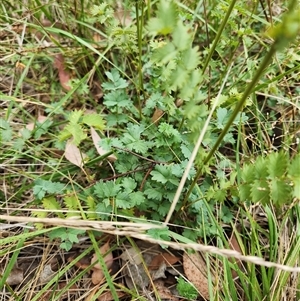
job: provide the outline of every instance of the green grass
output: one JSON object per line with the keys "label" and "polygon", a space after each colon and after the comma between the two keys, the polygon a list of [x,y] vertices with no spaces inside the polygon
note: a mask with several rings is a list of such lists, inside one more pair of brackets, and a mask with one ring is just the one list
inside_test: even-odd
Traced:
{"label": "green grass", "polygon": [[[222,249],[230,249],[229,237],[234,233],[242,255],[257,256],[271,262],[298,268],[300,243],[299,234],[300,165],[299,144],[299,87],[300,61],[299,34],[300,22],[297,1],[272,3],[237,1],[226,2],[166,1],[107,1],[101,4],[96,1],[70,0],[62,4],[35,0],[14,1],[0,3],[0,175],[0,213],[23,221],[40,218],[31,230],[24,228],[8,230],[1,236],[0,253],[5,260],[5,269],[1,266],[0,288],[8,300],[40,300],[49,289],[53,290],[51,300],[59,300],[81,281],[86,297],[90,293],[86,278],[93,266],[75,272],[82,257],[95,253],[101,264],[106,281],[91,299],[96,301],[105,289],[111,291],[113,300],[119,300],[118,291],[123,291],[131,300],[146,300],[145,290],[129,288],[110,272],[99,249],[101,242],[94,227],[108,220],[118,225],[110,248],[118,255],[123,242],[135,246],[135,238],[163,241],[168,244],[199,242]],[[210,300],[300,300],[300,274],[246,261],[242,262],[213,253],[204,256],[211,271],[209,280]],[[17,287],[5,283],[15,266],[26,257],[27,248],[38,241],[45,254],[36,270],[38,275],[53,255],[59,253],[61,267],[52,280],[35,291],[38,276]],[[42,218],[75,218],[94,223],[93,228],[73,225],[74,231],[66,230],[64,222],[43,225]],[[81,254],[66,263],[65,254],[85,236],[78,230],[86,230],[87,246]],[[154,224],[151,231],[139,228],[138,223]],[[128,232],[120,222],[128,222],[137,229]],[[68,284],[59,290],[54,289],[65,276]],[[68,300],[83,298],[77,291]],[[92,126],[100,142],[93,142]],[[72,151],[65,151],[70,142],[74,145]]]}

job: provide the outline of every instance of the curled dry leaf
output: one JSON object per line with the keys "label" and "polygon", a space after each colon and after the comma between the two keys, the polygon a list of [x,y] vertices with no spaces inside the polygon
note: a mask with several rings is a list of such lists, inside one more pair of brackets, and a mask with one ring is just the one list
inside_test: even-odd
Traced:
{"label": "curled dry leaf", "polygon": [[164,281],[162,280],[155,280],[154,283],[156,289],[160,298],[161,299],[165,299],[174,301],[178,301],[179,299],[176,297],[174,295],[169,288],[168,288],[164,285]]}
{"label": "curled dry leaf", "polygon": [[174,264],[180,260],[181,259],[169,253],[165,252],[164,252],[160,254],[159,254],[154,257],[153,258],[149,266],[149,270],[151,270],[158,269],[161,265],[163,263],[167,264],[166,265],[166,266],[170,266]]}
{"label": "curled dry leaf", "polygon": [[123,266],[122,272],[125,278],[126,283],[129,288],[133,289],[136,287],[142,288],[148,286],[149,282],[149,274],[145,270],[143,260],[147,265],[151,260],[151,258],[148,262],[148,254],[143,252],[143,257],[141,250],[137,247],[130,247],[123,252],[120,257],[121,257]]}
{"label": "curled dry leaf", "polygon": [[46,264],[48,265],[44,265],[43,269],[40,274],[39,281],[39,283],[43,284],[49,282],[54,276],[56,274],[55,271],[52,270],[52,268],[51,264]]}
{"label": "curled dry leaf", "polygon": [[128,262],[133,265],[138,265],[142,263],[142,259],[141,252],[139,249],[132,247],[127,249],[120,255],[120,257],[123,261]]}
{"label": "curled dry leaf", "polygon": [[197,252],[196,253],[190,254],[184,253],[183,258],[183,265],[184,271],[188,280],[192,283],[199,292],[203,298],[208,299],[209,299],[208,277],[207,276],[207,267],[205,262],[201,255]]}
{"label": "curled dry leaf", "polygon": [[70,138],[67,142],[65,150],[65,156],[68,161],[75,165],[76,165],[81,168],[83,167],[83,164],[84,160],[87,156],[87,155],[81,152],[78,147],[74,144],[73,143],[71,139]]}
{"label": "curled dry leaf", "polygon": [[93,284],[96,285],[102,283],[102,282],[104,279],[104,275],[102,271],[103,270],[94,269],[96,270],[93,270],[91,278]]}
{"label": "curled dry leaf", "polygon": [[[6,283],[11,286],[14,285],[18,285],[22,282],[24,278],[24,274],[22,269],[15,267],[14,266],[10,273],[7,279],[6,278]],[[2,272],[0,268],[1,275],[3,271]]]}
{"label": "curled dry leaf", "polygon": [[[82,270],[83,270],[89,267],[90,265],[90,258],[87,256],[85,256],[78,261],[76,259],[75,266],[78,268]],[[68,262],[73,262],[77,256],[81,255],[80,254],[76,254],[76,256],[71,256],[67,258]]]}
{"label": "curled dry leaf", "polygon": [[67,91],[70,91],[71,89],[69,82],[71,79],[71,74],[65,69],[64,62],[64,58],[62,54],[58,54],[55,56],[54,63],[54,67],[58,69],[58,73],[61,86]]}
{"label": "curled dry leaf", "polygon": [[[112,252],[108,252],[110,248],[109,243],[108,241],[107,243],[102,246],[99,250],[102,255],[106,254],[104,258],[104,261],[106,265],[107,269],[110,269],[112,265],[113,261],[113,257]],[[104,274],[101,266],[100,263],[96,263],[93,268],[92,281],[93,284],[99,284],[104,278]],[[98,262],[98,258],[97,254],[94,254],[92,260],[91,259],[91,264],[95,263],[93,262]]]}
{"label": "curled dry leaf", "polygon": [[[114,298],[111,292],[110,291],[106,291],[108,292],[105,292],[99,296],[97,300],[100,301],[113,301],[114,299]],[[126,294],[125,292],[121,291],[116,291],[118,297],[121,298],[125,296]]]}
{"label": "curled dry leaf", "polygon": [[160,120],[164,114],[165,112],[163,110],[156,108],[155,113],[154,111],[153,115],[151,119],[152,121],[155,125],[159,125],[158,124]]}
{"label": "curled dry leaf", "polygon": [[[93,127],[91,127],[91,136],[95,147],[99,155],[102,156],[106,154],[108,152],[104,150],[104,149],[99,146],[99,142],[101,141],[101,138]],[[116,156],[112,155],[111,155],[107,157],[110,162],[113,162],[117,160]]]}
{"label": "curled dry leaf", "polygon": [[166,264],[164,260],[159,267],[158,269],[152,270],[150,272],[151,278],[152,280],[156,280],[162,278],[166,278],[165,271],[166,273]]}

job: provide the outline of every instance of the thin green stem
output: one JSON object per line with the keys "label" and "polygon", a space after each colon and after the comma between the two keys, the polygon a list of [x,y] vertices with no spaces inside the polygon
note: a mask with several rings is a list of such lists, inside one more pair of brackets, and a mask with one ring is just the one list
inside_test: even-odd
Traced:
{"label": "thin green stem", "polygon": [[233,0],[230,4],[230,5],[224,18],[220,26],[209,53],[204,63],[203,69],[202,70],[202,74],[204,74],[209,63],[216,48],[218,44],[225,26],[226,25],[234,7],[236,0]]}
{"label": "thin green stem", "polygon": [[[268,53],[265,57],[256,73],[253,78],[251,82],[247,87],[241,98],[237,104],[227,123],[221,133],[213,147],[205,159],[202,165],[205,166],[210,160],[216,151],[219,147],[223,139],[226,134],[239,113],[242,109],[248,97],[253,91],[256,84],[262,75],[265,69],[269,64],[272,58],[276,52],[276,47],[274,43]],[[202,173],[202,169],[200,167],[185,197],[185,201],[186,201],[194,188],[198,180]]]}
{"label": "thin green stem", "polygon": [[[4,286],[7,279],[11,273],[16,263],[20,252],[24,244],[25,240],[24,236],[21,236],[21,237],[17,242],[15,249],[5,269],[3,274],[0,278],[0,290],[2,290],[3,286]],[[24,229],[24,233],[30,232],[29,231],[28,229]]]}
{"label": "thin green stem", "polygon": [[165,224],[169,223],[171,217],[173,213],[178,202],[180,196],[183,189],[188,176],[198,152],[201,144],[204,138],[204,136],[208,127],[213,114],[217,106],[223,90],[228,78],[232,65],[231,65],[228,70],[221,87],[217,97],[213,105],[209,115],[199,136],[188,163],[180,182],[178,188],[176,192],[169,211],[167,216],[165,220]]}
{"label": "thin green stem", "polygon": [[142,108],[141,95],[141,91],[143,94],[144,89],[143,86],[143,82],[142,63],[142,27],[144,20],[144,11],[143,13],[144,5],[142,1],[141,14],[141,16],[139,16],[139,1],[136,1],[135,10],[136,8],[136,19],[138,43],[138,49],[139,53],[138,58],[138,77],[139,81],[138,88],[138,103],[139,101],[138,107],[140,118],[141,120],[142,116]]}

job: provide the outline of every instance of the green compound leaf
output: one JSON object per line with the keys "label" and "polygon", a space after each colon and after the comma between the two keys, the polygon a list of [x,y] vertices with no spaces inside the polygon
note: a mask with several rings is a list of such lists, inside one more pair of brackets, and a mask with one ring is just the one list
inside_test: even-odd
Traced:
{"label": "green compound leaf", "polygon": [[163,134],[166,138],[173,138],[169,140],[168,141],[169,145],[170,144],[174,142],[175,143],[179,143],[181,140],[181,135],[178,130],[173,127],[174,126],[167,123],[163,122],[158,126],[158,131]]}
{"label": "green compound leaf", "polygon": [[[182,59],[181,63],[185,68],[186,70],[191,71],[197,68],[200,60],[199,58],[199,54],[197,46],[193,48],[189,48],[185,50],[182,54]],[[201,79],[201,77],[200,75],[197,79],[198,84]],[[192,75],[194,76],[198,74],[196,73]]]}
{"label": "green compound leaf", "polygon": [[272,153],[268,156],[268,161],[267,168],[269,175],[272,179],[274,178],[278,178],[282,177],[286,173],[287,167],[287,155],[286,155],[281,152],[278,153],[276,152]]}
{"label": "green compound leaf", "polygon": [[161,201],[163,197],[163,192],[161,191],[157,188],[151,188],[153,187],[146,189],[144,192],[146,196],[150,199]]}
{"label": "green compound leaf", "polygon": [[175,47],[172,43],[168,43],[160,47],[155,50],[152,56],[152,61],[155,63],[159,63],[159,65],[163,65],[168,63],[175,59],[178,53]]}
{"label": "green compound leaf", "polygon": [[[66,195],[63,199],[66,206],[68,210],[66,214],[67,218],[76,216],[80,216],[81,215],[77,212],[73,212],[79,209],[78,199],[75,195],[69,194],[71,195]],[[92,208],[89,208],[89,212],[90,210]]]}
{"label": "green compound leaf", "polygon": [[122,181],[121,185],[122,185],[125,191],[130,192],[131,192],[136,188],[137,184],[135,180],[131,178],[124,178]]}
{"label": "green compound leaf", "polygon": [[152,176],[152,180],[160,183],[165,184],[168,182],[169,182],[175,185],[178,185],[179,181],[178,178],[173,175],[171,166],[157,165],[154,170],[150,173]]}
{"label": "green compound leaf", "polygon": [[256,174],[255,165],[244,165],[242,171],[241,176],[243,181],[246,182],[253,182],[256,178]]}
{"label": "green compound leaf", "polygon": [[79,242],[78,235],[83,234],[86,232],[83,230],[74,229],[70,228],[67,228],[67,233],[68,237],[67,235],[68,240],[72,243],[77,243]]}
{"label": "green compound leaf", "polygon": [[130,124],[131,125],[128,125],[127,131],[123,136],[121,139],[122,143],[123,143],[125,148],[135,151],[142,154],[145,154],[150,147],[154,144],[150,141],[146,141],[142,139],[141,138],[141,133],[143,133],[144,129],[144,127],[142,126]]}
{"label": "green compound leaf", "polygon": [[60,194],[63,190],[65,187],[65,185],[61,183],[57,182],[53,182],[45,180],[40,179],[36,179],[38,180],[34,181],[33,193],[39,200],[43,199],[46,193],[53,194]]}
{"label": "green compound leaf", "polygon": [[94,114],[88,114],[83,116],[82,121],[82,123],[87,124],[85,125],[91,126],[101,131],[105,129],[105,122],[102,117],[98,114],[96,113],[92,113]]}
{"label": "green compound leaf", "polygon": [[83,114],[83,111],[81,110],[74,110],[74,111],[70,113],[69,117],[69,121],[71,124],[75,124],[79,123],[80,119]]}
{"label": "green compound leaf", "polygon": [[186,85],[182,87],[181,91],[179,91],[179,96],[184,100],[191,100],[192,95],[196,95],[194,97],[195,101],[201,101],[207,98],[206,94],[199,90],[199,83],[202,81],[203,77],[200,70],[198,69],[192,71],[189,75],[189,80],[188,78],[189,85]]}
{"label": "green compound leaf", "polygon": [[300,154],[297,154],[293,159],[290,164],[288,168],[288,173],[291,178],[300,178]]}
{"label": "green compound leaf", "polygon": [[138,192],[134,192],[129,195],[130,201],[131,199],[132,207],[143,204],[143,203],[147,201],[144,195],[141,191],[136,191]]}
{"label": "green compound leaf", "polygon": [[37,122],[34,130],[34,138],[37,139],[38,139],[43,135],[47,133],[48,133],[50,127],[53,123],[52,121],[48,119],[41,123],[39,122]]}
{"label": "green compound leaf", "polygon": [[251,198],[251,187],[253,187],[249,184],[241,184],[239,187],[239,196],[242,202],[243,201],[249,201]]}
{"label": "green compound leaf", "polygon": [[152,238],[162,240],[169,241],[171,240],[170,236],[170,232],[168,228],[169,227],[164,227],[166,228],[157,228],[151,229],[147,231],[147,234],[151,236]]}
{"label": "green compound leaf", "polygon": [[168,82],[169,88],[169,90],[175,91],[185,86],[187,83],[189,76],[189,71],[188,71],[184,68],[182,66],[178,66],[174,71],[171,76]]}
{"label": "green compound leaf", "polygon": [[82,127],[78,124],[73,124],[71,123],[65,127],[64,131],[66,131],[70,133],[73,138],[73,142],[77,147],[81,142],[82,141],[87,138],[87,136]]}
{"label": "green compound leaf", "polygon": [[227,206],[222,206],[221,219],[224,221],[222,222],[229,223],[233,220],[233,215]]}
{"label": "green compound leaf", "polygon": [[108,127],[112,127],[116,125],[120,125],[126,123],[128,123],[128,115],[124,114],[111,114],[106,117]]}
{"label": "green compound leaf", "polygon": [[119,192],[115,199],[115,204],[117,208],[126,209],[128,209],[132,207],[132,205],[131,201],[127,192]]}
{"label": "green compound leaf", "polygon": [[170,209],[170,203],[168,202],[164,202],[160,204],[159,205],[157,209],[157,212],[161,215],[159,216],[165,217],[169,211]]}
{"label": "green compound leaf", "polygon": [[225,126],[228,120],[229,120],[230,114],[229,114],[227,109],[225,108],[218,108],[216,113],[217,115],[217,128],[219,129],[223,129]]}
{"label": "green compound leaf", "polygon": [[60,245],[61,248],[67,250],[65,251],[69,251],[72,248],[73,244],[73,243],[77,243],[79,242],[78,235],[84,234],[85,232],[85,230],[74,229],[70,228],[66,228],[62,227],[63,228],[59,228],[52,231],[48,234],[50,239],[52,240],[57,239],[59,238],[62,242]]}
{"label": "green compound leaf", "polygon": [[255,178],[258,179],[266,179],[268,176],[268,171],[267,167],[268,163],[266,159],[262,157],[258,157],[256,160],[255,165]]}
{"label": "green compound leaf", "polygon": [[60,204],[58,202],[54,196],[50,196],[52,197],[47,197],[43,198],[42,203],[45,209],[50,211],[51,212],[55,212],[55,215],[56,213],[58,217],[63,218],[64,218],[64,214],[61,212],[58,211],[63,209],[62,208]]}
{"label": "green compound leaf", "polygon": [[112,109],[112,111],[118,110],[119,112],[120,108],[126,108],[128,109],[132,107],[132,102],[129,98],[127,94],[123,91],[117,90],[119,91],[113,91],[109,93],[107,93],[104,97],[104,105]]}
{"label": "green compound leaf", "polygon": [[189,101],[185,104],[184,109],[184,115],[189,119],[193,119],[197,117],[203,117],[208,115],[208,110],[206,105],[204,104],[198,105],[200,104],[193,102],[195,101]]}
{"label": "green compound leaf", "polygon": [[71,250],[73,245],[72,242],[71,242],[67,240],[68,241],[63,242],[60,244],[60,248],[66,250],[66,251],[70,251]]}
{"label": "green compound leaf", "polygon": [[214,199],[215,197],[215,199],[218,203],[222,203],[226,200],[227,194],[227,192],[223,190],[219,189],[215,192]]}
{"label": "green compound leaf", "polygon": [[111,82],[107,82],[102,84],[103,89],[105,90],[112,91],[120,89],[125,89],[128,85],[128,83],[124,79],[120,77],[120,74],[118,70],[116,69],[114,69],[110,71],[112,72],[105,72],[106,75]]}
{"label": "green compound leaf", "polygon": [[94,186],[94,191],[99,198],[106,198],[115,197],[119,192],[121,188],[121,186],[113,181],[109,181],[105,182],[101,181]]}
{"label": "green compound leaf", "polygon": [[186,281],[181,277],[180,276],[177,280],[178,282],[176,286],[176,288],[180,296],[187,299],[188,300],[194,300],[196,299],[198,295],[198,291],[197,290],[192,283]]}
{"label": "green compound leaf", "polygon": [[263,180],[255,180],[251,188],[251,193],[252,201],[255,202],[261,202],[262,204],[266,204],[269,202],[270,198],[270,191],[268,183],[266,180],[262,179]]}
{"label": "green compound leaf", "polygon": [[289,201],[290,203],[291,191],[291,186],[284,182],[283,180],[279,179],[272,179],[270,183],[270,197],[273,202],[277,205],[281,205],[285,204]]}
{"label": "green compound leaf", "polygon": [[151,18],[148,23],[147,28],[150,34],[155,35],[159,34],[166,35],[172,33],[176,26],[176,25],[178,18],[177,8],[174,2],[175,1],[165,0],[161,0],[158,6],[157,13],[157,17],[155,18]]}
{"label": "green compound leaf", "polygon": [[6,142],[12,140],[12,133],[13,133],[12,129],[7,121],[1,118],[0,119],[0,141],[2,140]]}
{"label": "green compound leaf", "polygon": [[179,20],[173,34],[173,43],[179,51],[182,51],[188,48],[190,49],[191,47],[192,39],[192,35],[189,33],[190,29],[186,26],[185,26],[181,20]]}

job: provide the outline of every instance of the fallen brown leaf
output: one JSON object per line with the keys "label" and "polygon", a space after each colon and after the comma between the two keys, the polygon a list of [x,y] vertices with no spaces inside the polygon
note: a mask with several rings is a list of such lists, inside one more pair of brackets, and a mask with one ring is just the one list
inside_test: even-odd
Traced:
{"label": "fallen brown leaf", "polygon": [[156,108],[155,112],[153,114],[152,119],[151,117],[152,122],[156,125],[158,125],[160,119],[161,119],[165,112],[163,110]]}
{"label": "fallen brown leaf", "polygon": [[[99,296],[97,300],[100,301],[110,301],[114,300],[114,299],[111,292],[109,290],[108,292],[104,292],[103,294]],[[120,298],[125,296],[126,294],[125,292],[121,291],[116,291],[118,297]]]}
{"label": "fallen brown leaf", "polygon": [[[91,135],[93,142],[94,145],[99,155],[102,156],[108,152],[104,150],[104,149],[99,146],[99,142],[102,140],[101,138],[93,127],[91,127]],[[110,161],[113,162],[117,160],[116,156],[112,155],[111,155],[106,158]]]}
{"label": "fallen brown leaf", "polygon": [[91,280],[94,285],[102,283],[102,282],[104,279],[104,275],[102,270],[98,269],[95,269],[92,271]]}
{"label": "fallen brown leaf", "polygon": [[180,260],[181,259],[169,253],[165,252],[160,254],[159,254],[154,257],[151,262],[149,266],[149,270],[151,270],[158,269],[163,262],[167,265],[165,266],[170,266],[174,264]]}
{"label": "fallen brown leaf", "polygon": [[55,271],[52,270],[52,268],[51,264],[47,264],[43,266],[43,270],[41,272],[39,276],[39,283],[43,284],[49,282],[54,276],[56,274]]}
{"label": "fallen brown leaf", "polygon": [[123,261],[128,262],[133,265],[138,265],[142,263],[142,259],[141,252],[138,248],[131,247],[131,248],[126,249],[120,256]]}
{"label": "fallen brown leaf", "polygon": [[[17,267],[13,267],[13,268],[10,273],[7,279],[6,278],[6,283],[11,286],[14,285],[18,285],[23,281],[24,277],[23,270]],[[0,271],[2,275],[2,273],[1,269]]]}
{"label": "fallen brown leaf", "polygon": [[[99,250],[102,255],[106,254],[104,257],[104,261],[106,265],[107,269],[110,269],[112,265],[113,261],[113,257],[112,252],[108,252],[110,248],[109,243],[108,241],[107,243],[102,246]],[[100,263],[96,263],[93,267],[92,272],[93,270],[92,277],[92,283],[96,285],[97,284],[101,282],[104,278],[104,274],[101,266]],[[94,254],[92,260],[91,259],[91,264],[95,263],[93,262],[98,262],[98,258],[97,254]]]}
{"label": "fallen brown leaf", "polygon": [[69,83],[71,79],[71,74],[65,69],[64,62],[64,58],[62,54],[60,53],[55,56],[54,63],[54,67],[58,69],[58,73],[61,86],[67,91],[71,91],[71,87]]}
{"label": "fallen brown leaf", "polygon": [[184,271],[188,280],[194,285],[204,299],[209,299],[209,291],[208,284],[207,271],[207,267],[205,262],[201,255],[197,252],[196,252],[192,254],[190,254],[184,253],[183,258],[183,265]]}
{"label": "fallen brown leaf", "polygon": [[[90,258],[87,256],[85,256],[78,261],[76,261],[75,266],[80,269],[82,270],[88,268],[90,265]],[[76,257],[80,255],[78,253],[76,256],[72,256],[68,257],[68,262],[73,262]]]}
{"label": "fallen brown leaf", "polygon": [[165,299],[174,301],[178,301],[180,299],[176,297],[175,297],[171,290],[164,285],[164,281],[162,280],[155,280],[154,283],[156,289],[160,298],[161,299]]}
{"label": "fallen brown leaf", "polygon": [[87,157],[86,154],[82,153],[76,145],[74,144],[73,143],[71,139],[70,138],[67,142],[65,150],[65,156],[68,161],[75,165],[76,165],[81,168],[83,167],[83,162],[86,157]]}

